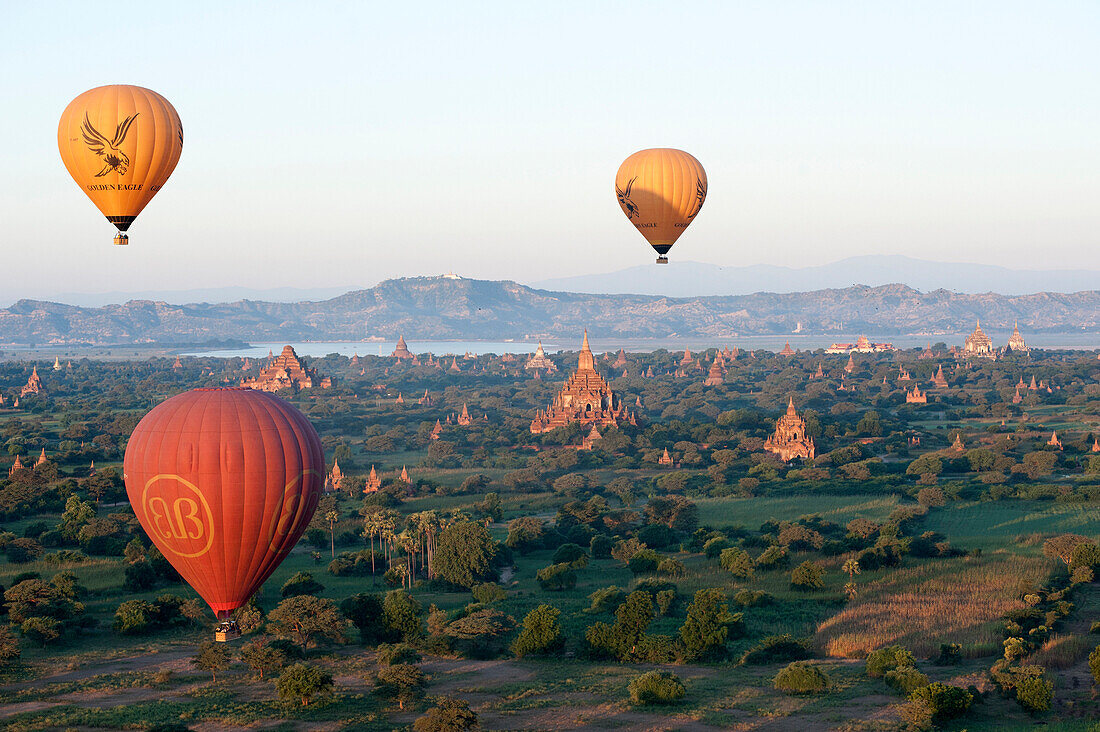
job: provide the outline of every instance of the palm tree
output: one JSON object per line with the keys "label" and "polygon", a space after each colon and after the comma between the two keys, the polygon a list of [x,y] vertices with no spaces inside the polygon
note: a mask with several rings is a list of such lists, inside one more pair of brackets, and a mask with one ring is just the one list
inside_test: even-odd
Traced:
{"label": "palm tree", "polygon": [[330,546],[332,559],[335,555],[334,550],[334,529],[340,518],[339,512],[335,511],[330,511],[325,514],[325,519],[328,524],[330,532]]}

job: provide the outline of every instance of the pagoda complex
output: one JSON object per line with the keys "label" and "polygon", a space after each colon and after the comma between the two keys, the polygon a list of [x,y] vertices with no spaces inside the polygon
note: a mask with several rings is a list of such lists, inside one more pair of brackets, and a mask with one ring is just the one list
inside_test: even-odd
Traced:
{"label": "pagoda complex", "polygon": [[627,365],[627,361],[626,356],[624,351],[621,347],[617,354],[616,359],[612,365],[612,368],[618,369],[619,368],[623,368]]}
{"label": "pagoda complex", "polygon": [[329,388],[332,381],[328,378],[320,378],[314,369],[308,369],[302,364],[292,346],[286,345],[278,357],[273,358],[269,365],[251,379],[242,379],[241,386],[262,391],[274,392],[289,388],[296,392],[302,389],[315,387]]}
{"label": "pagoda complex", "polygon": [[1018,321],[1015,321],[1014,326],[1014,330],[1008,342],[1007,347],[1008,351],[1027,353],[1029,350],[1018,328]]}
{"label": "pagoda complex", "polygon": [[897,349],[890,343],[873,343],[864,335],[860,335],[857,339],[857,343],[833,343],[825,352],[830,354],[851,353],[877,353],[893,351]]}
{"label": "pagoda complex", "polygon": [[779,351],[778,355],[787,357],[795,355],[795,351],[791,347],[788,340],[783,349]]}
{"label": "pagoda complex", "polygon": [[724,384],[724,366],[720,355],[715,358],[710,367],[708,375],[704,382],[704,386],[715,386]]}
{"label": "pagoda complex", "polygon": [[932,381],[933,385],[940,388],[944,388],[948,387],[948,383],[943,373],[942,365],[939,366],[931,381]]}
{"label": "pagoda complex", "polygon": [[382,487],[382,481],[373,464],[367,479],[363,493],[368,494],[376,492]]}
{"label": "pagoda complex", "polygon": [[925,392],[921,392],[918,385],[914,385],[912,391],[906,391],[906,403],[915,404],[927,404],[927,395]]}
{"label": "pagoda complex", "polygon": [[775,431],[765,442],[764,449],[777,455],[786,463],[796,458],[811,459],[815,457],[816,449],[813,439],[806,435],[806,429],[805,420],[798,415],[794,406],[792,397],[789,401],[786,413],[778,419]]}
{"label": "pagoda complex", "polygon": [[38,394],[44,389],[35,364],[32,368],[32,373],[28,380],[27,384],[23,386],[20,393],[20,397],[24,397],[30,394]]}
{"label": "pagoda complex", "polygon": [[525,369],[546,369],[552,372],[558,369],[546,355],[540,340],[538,346],[533,356],[526,362]]}
{"label": "pagoda complex", "polygon": [[976,323],[976,327],[972,334],[967,337],[964,342],[963,355],[967,358],[996,358],[996,353],[991,338],[985,334],[980,325],[980,319]]}
{"label": "pagoda complex", "polygon": [[391,357],[399,360],[406,359],[413,359],[414,355],[408,350],[407,345],[402,335],[400,335],[395,350],[391,353]]}
{"label": "pagoda complex", "polygon": [[587,331],[585,331],[576,371],[571,375],[554,401],[546,411],[539,411],[529,427],[532,434],[539,434],[574,422],[599,425],[618,425],[620,421],[633,420],[615,396],[608,384],[595,368],[595,360],[589,345]]}

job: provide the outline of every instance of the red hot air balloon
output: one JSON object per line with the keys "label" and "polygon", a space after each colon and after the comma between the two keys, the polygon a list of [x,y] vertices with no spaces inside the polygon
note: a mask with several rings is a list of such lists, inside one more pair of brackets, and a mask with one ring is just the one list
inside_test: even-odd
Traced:
{"label": "red hot air balloon", "polygon": [[166,400],[143,417],[130,437],[123,464],[127,496],[144,530],[166,559],[212,608],[218,618],[225,621],[233,610],[245,604],[293,548],[314,514],[322,488],[324,461],[319,435],[303,414],[289,403],[270,394],[248,389],[194,389]]}

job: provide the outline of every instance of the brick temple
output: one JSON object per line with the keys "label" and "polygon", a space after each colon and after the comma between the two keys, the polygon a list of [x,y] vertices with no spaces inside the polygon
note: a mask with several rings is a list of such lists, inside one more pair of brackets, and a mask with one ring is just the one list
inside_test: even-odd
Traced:
{"label": "brick temple", "polygon": [[286,389],[292,389],[296,392],[302,389],[315,387],[326,388],[331,387],[331,379],[319,377],[316,370],[305,367],[291,345],[285,345],[279,356],[273,358],[270,363],[251,379],[242,379],[241,386],[263,391],[274,392]]}
{"label": "brick temple", "polygon": [[576,371],[568,379],[553,403],[544,411],[539,411],[530,426],[530,431],[535,434],[545,432],[575,422],[600,425],[617,425],[622,421],[634,421],[634,415],[628,414],[606,381],[595,368],[595,360],[588,341],[587,331],[585,331]]}

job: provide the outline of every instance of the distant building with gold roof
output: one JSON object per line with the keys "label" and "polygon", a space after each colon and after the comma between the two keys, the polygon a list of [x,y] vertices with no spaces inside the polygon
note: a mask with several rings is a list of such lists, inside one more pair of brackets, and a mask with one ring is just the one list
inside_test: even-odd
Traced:
{"label": "distant building with gold roof", "polygon": [[996,354],[991,338],[985,334],[980,325],[980,320],[976,320],[976,329],[964,341],[963,355],[967,358],[995,358]]}
{"label": "distant building with gold roof", "polygon": [[1027,353],[1029,350],[1019,330],[1018,321],[1015,321],[1014,326],[1014,330],[1008,341],[1007,348],[1010,351]]}
{"label": "distant building with gold roof", "polygon": [[557,370],[556,366],[546,355],[540,340],[533,356],[526,361],[525,369],[545,369],[552,372]]}

